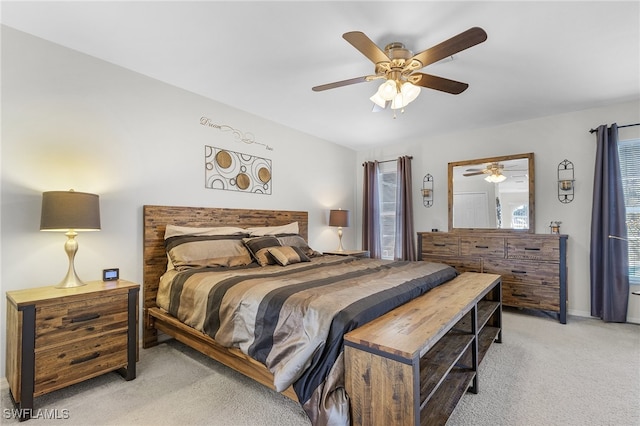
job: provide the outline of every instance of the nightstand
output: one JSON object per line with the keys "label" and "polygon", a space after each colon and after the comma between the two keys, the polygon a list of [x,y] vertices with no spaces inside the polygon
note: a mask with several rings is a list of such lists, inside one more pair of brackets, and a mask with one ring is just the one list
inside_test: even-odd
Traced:
{"label": "nightstand", "polygon": [[12,291],[6,293],[7,302],[6,317],[7,336],[6,351],[6,375],[10,389],[10,394],[22,421],[30,417],[36,397],[108,372],[117,370],[127,381],[136,378],[138,318],[138,303],[139,285],[125,280],[109,281],[92,281],[81,287],[60,289],[53,286]]}
{"label": "nightstand", "polygon": [[370,256],[369,251],[357,250],[346,250],[342,251],[325,251],[324,254],[335,255],[348,256],[364,258],[368,258]]}

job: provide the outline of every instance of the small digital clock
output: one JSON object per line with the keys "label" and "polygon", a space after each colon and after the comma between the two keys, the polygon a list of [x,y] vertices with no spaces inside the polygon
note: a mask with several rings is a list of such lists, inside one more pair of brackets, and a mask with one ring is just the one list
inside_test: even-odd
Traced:
{"label": "small digital clock", "polygon": [[118,280],[119,278],[119,269],[117,268],[112,268],[110,269],[104,269],[103,272],[103,281],[111,281]]}

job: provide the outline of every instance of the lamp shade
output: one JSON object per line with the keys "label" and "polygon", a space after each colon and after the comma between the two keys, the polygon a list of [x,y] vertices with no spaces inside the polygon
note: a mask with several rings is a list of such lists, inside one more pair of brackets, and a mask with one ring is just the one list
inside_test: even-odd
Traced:
{"label": "lamp shade", "polygon": [[330,210],[329,226],[344,227],[349,227],[349,210]]}
{"label": "lamp shade", "polygon": [[40,230],[47,231],[87,231],[100,230],[99,196],[94,194],[71,191],[51,191],[43,193]]}

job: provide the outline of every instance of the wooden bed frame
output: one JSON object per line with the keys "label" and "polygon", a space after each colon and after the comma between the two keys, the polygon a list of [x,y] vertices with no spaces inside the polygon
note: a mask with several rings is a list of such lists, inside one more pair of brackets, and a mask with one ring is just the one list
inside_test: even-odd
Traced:
{"label": "wooden bed frame", "polygon": [[[158,330],[235,370],[274,390],[274,376],[264,365],[247,356],[237,349],[223,347],[207,335],[187,326],[156,306],[156,298],[160,277],[166,271],[167,257],[164,245],[164,232],[167,224],[198,227],[215,226],[236,226],[241,227],[276,226],[299,222],[299,234],[308,239],[308,213],[300,211],[286,211],[152,206],[146,205],[144,209],[144,224],[143,347],[148,348],[158,344]],[[398,333],[407,334],[407,323],[415,324],[410,329],[416,329],[416,333],[411,333],[404,337],[411,341],[427,339],[421,350],[425,351],[448,330],[483,297],[497,286],[499,292],[500,277],[496,275],[473,273],[466,273],[441,286],[439,291],[432,291],[391,311],[374,322],[378,324],[375,335],[383,335],[388,332],[397,337]],[[298,402],[294,388],[290,387],[281,393]],[[395,316],[402,319],[400,328],[392,323]],[[349,337],[359,330],[369,330],[366,325],[349,333]],[[427,331],[421,326],[426,320],[430,323]],[[432,317],[426,318],[420,314],[426,312]],[[372,395],[368,389],[362,395]],[[355,394],[361,391],[351,389]],[[497,300],[502,300],[499,294]],[[410,312],[404,312],[410,307]]]}
{"label": "wooden bed frame", "polygon": [[[298,222],[300,236],[308,239],[308,213],[300,211],[280,211],[170,206],[155,206],[147,205],[143,207],[144,225],[144,241],[143,245],[144,261],[143,284],[143,349],[158,345],[158,330],[274,390],[274,376],[264,365],[247,356],[237,349],[223,347],[210,337],[182,323],[156,306],[156,298],[160,277],[167,269],[167,257],[164,244],[164,232],[167,224],[197,227],[232,226],[242,227],[277,226]],[[289,387],[282,394],[298,402],[293,388]]]}

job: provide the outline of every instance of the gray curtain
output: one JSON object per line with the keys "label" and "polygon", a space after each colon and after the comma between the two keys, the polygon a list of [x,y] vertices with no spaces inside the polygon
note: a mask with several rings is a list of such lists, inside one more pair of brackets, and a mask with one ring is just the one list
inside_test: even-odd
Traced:
{"label": "gray curtain", "polygon": [[378,162],[366,162],[364,165],[363,194],[363,233],[362,238],[363,250],[368,250],[371,258],[381,258],[381,248],[379,219],[380,215],[379,208],[378,177]]}
{"label": "gray curtain", "polygon": [[396,226],[395,233],[394,256],[395,260],[416,260],[416,255],[413,222],[413,217],[411,157],[408,156],[398,157],[397,164],[396,211],[396,218],[395,222]]}
{"label": "gray curtain", "polygon": [[609,129],[605,124],[597,128],[597,144],[591,228],[590,259],[591,315],[609,322],[626,322],[629,291],[628,258],[628,250],[625,207],[618,155],[618,127],[614,123]]}

